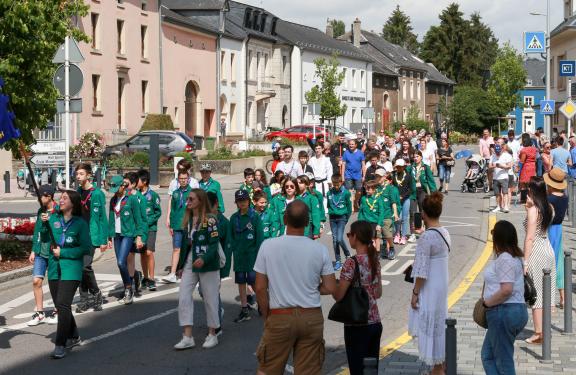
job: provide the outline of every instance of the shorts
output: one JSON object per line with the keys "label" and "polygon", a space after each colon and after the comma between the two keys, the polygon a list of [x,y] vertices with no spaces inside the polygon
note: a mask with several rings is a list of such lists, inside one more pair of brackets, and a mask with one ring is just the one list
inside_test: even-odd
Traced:
{"label": "shorts", "polygon": [[173,248],[178,249],[180,249],[182,246],[184,234],[184,231],[182,230],[173,230],[173,236],[172,240]]}
{"label": "shorts", "polygon": [[255,270],[250,272],[235,272],[235,283],[238,284],[248,284],[252,286],[254,286],[255,282],[256,274]]}
{"label": "shorts", "polygon": [[148,234],[147,241],[143,249],[141,250],[145,251],[149,251],[154,252],[156,247],[156,238],[157,232],[155,231],[149,231]]}
{"label": "shorts", "polygon": [[33,269],[33,277],[35,278],[39,278],[43,279],[45,276],[48,266],[48,259],[43,257],[39,255],[36,255],[34,260]]}
{"label": "shorts", "polygon": [[358,192],[362,190],[362,180],[360,179],[345,179],[345,188],[348,190],[354,190]]}
{"label": "shorts", "polygon": [[500,193],[504,194],[508,194],[508,186],[509,180],[507,179],[504,179],[500,180],[494,180],[493,183],[493,188],[495,195],[499,195]]}
{"label": "shorts", "polygon": [[393,220],[391,219],[385,219],[382,226],[381,227],[382,238],[386,239],[390,239],[393,238],[394,234],[394,229]]}

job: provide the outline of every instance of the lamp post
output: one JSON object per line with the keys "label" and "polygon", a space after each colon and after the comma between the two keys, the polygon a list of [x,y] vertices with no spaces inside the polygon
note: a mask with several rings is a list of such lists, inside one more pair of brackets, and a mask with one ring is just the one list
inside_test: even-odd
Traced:
{"label": "lamp post", "polygon": [[[551,60],[550,49],[551,51],[550,26],[550,0],[546,0],[546,13],[531,12],[528,14],[535,16],[542,16],[546,17],[546,80],[545,85],[546,89],[546,100],[550,100],[551,92],[550,84],[551,78],[550,76],[551,72],[551,68],[550,64]],[[545,115],[545,125],[544,132],[548,136],[550,140],[552,136],[551,129],[551,115]]]}

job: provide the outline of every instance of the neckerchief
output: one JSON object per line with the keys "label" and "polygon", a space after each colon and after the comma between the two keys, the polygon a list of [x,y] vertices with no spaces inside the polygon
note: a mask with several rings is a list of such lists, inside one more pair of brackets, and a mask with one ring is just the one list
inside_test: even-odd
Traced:
{"label": "neckerchief", "polygon": [[202,179],[199,183],[201,188],[206,191],[209,187],[212,184],[213,180],[212,178],[208,178],[210,179],[206,182],[205,183]]}
{"label": "neckerchief", "polygon": [[372,198],[373,202],[371,205],[369,201],[371,197],[367,196],[366,197],[365,201],[369,208],[371,212],[376,210],[374,208],[377,202],[375,198]]}
{"label": "neckerchief", "polygon": [[63,247],[65,240],[67,230],[68,230],[74,221],[74,217],[73,217],[66,223],[63,218],[59,219],[62,230],[62,233],[59,240],[58,245],[59,247]]}
{"label": "neckerchief", "polygon": [[91,196],[93,192],[95,189],[96,188],[92,187],[89,189],[89,193],[85,200],[81,200],[81,203],[84,210],[89,210],[88,203],[89,201],[90,203]]}
{"label": "neckerchief", "polygon": [[398,173],[395,174],[394,179],[396,183],[398,186],[402,186],[402,184],[403,184],[407,174],[404,172],[401,180],[398,180]]}
{"label": "neckerchief", "polygon": [[[338,206],[342,200],[344,194],[343,193],[342,188],[341,186],[339,190],[337,190],[337,193],[332,190],[332,194],[330,199],[335,207],[339,207]],[[337,197],[338,199],[337,201],[333,198]]]}
{"label": "neckerchief", "polygon": [[179,196],[178,208],[182,208],[184,204],[184,193],[190,191],[189,185],[188,184],[184,190],[182,190],[182,188],[177,189]]}
{"label": "neckerchief", "polygon": [[152,190],[149,187],[148,189],[144,195],[147,201],[151,201],[152,197],[152,193],[151,195]]}
{"label": "neckerchief", "polygon": [[116,217],[119,217],[120,213],[125,205],[126,205],[128,197],[129,196],[125,194],[122,198],[120,205],[121,207],[117,211],[116,207],[118,198],[116,197],[113,198],[112,202],[112,206],[115,213]]}
{"label": "neckerchief", "polygon": [[251,230],[253,229],[252,222],[255,212],[253,208],[249,208],[248,212],[249,220],[247,224],[246,224],[244,228],[240,228],[240,218],[241,214],[240,213],[236,216],[235,225],[235,230],[238,234],[243,232],[247,230]]}

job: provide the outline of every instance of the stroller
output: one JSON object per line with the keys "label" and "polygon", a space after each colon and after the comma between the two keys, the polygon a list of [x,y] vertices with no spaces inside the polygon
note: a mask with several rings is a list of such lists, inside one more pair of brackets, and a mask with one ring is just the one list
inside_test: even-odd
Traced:
{"label": "stroller", "polygon": [[466,191],[474,193],[478,192],[478,190],[482,190],[486,193],[488,193],[490,189],[488,182],[486,161],[478,154],[474,154],[466,160],[467,173],[463,183],[462,181],[461,190],[462,192],[466,192]]}

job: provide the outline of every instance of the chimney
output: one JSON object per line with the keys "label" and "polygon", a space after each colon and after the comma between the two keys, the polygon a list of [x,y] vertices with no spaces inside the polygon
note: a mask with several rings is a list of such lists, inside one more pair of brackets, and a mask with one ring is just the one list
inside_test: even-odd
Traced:
{"label": "chimney", "polygon": [[573,14],[573,0],[564,0],[564,20],[566,20],[572,16]]}
{"label": "chimney", "polygon": [[333,27],[329,19],[327,19],[326,31],[326,35],[333,39],[334,36],[334,32]]}
{"label": "chimney", "polygon": [[356,18],[352,26],[352,41],[354,46],[356,47],[360,47],[361,33],[361,21],[357,18]]}

